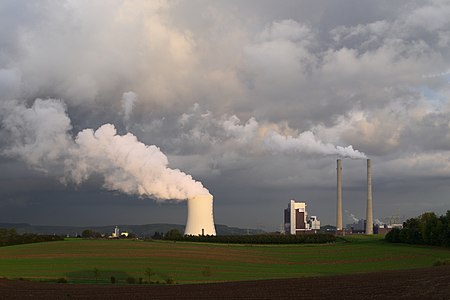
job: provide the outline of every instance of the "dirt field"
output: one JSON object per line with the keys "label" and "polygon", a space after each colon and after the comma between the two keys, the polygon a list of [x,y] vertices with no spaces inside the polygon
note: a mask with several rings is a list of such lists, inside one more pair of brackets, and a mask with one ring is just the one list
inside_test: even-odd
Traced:
{"label": "dirt field", "polygon": [[350,275],[273,280],[234,282],[190,285],[156,286],[125,286],[45,283],[26,281],[15,281],[0,279],[0,299],[106,299],[110,300],[119,299],[301,299],[450,299],[450,265],[423,269],[379,272],[355,275]]}

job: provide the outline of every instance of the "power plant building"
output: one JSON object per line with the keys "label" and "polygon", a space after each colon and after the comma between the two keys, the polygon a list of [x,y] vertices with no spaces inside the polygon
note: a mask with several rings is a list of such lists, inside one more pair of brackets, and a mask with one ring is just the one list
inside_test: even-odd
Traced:
{"label": "power plant building", "polygon": [[366,231],[367,226],[366,225],[367,221],[363,219],[359,219],[358,221],[351,224],[347,224],[346,227],[347,230],[352,233],[365,233]]}
{"label": "power plant building", "polygon": [[287,209],[284,210],[284,228],[286,234],[293,234],[293,235],[313,230],[320,230],[320,222],[315,215],[308,218],[308,214],[306,208],[306,202],[296,202],[292,199],[289,204]]}
{"label": "power plant building", "polygon": [[313,230],[320,230],[320,222],[317,218],[317,216],[311,216],[309,219],[308,224],[310,225],[310,229]]}

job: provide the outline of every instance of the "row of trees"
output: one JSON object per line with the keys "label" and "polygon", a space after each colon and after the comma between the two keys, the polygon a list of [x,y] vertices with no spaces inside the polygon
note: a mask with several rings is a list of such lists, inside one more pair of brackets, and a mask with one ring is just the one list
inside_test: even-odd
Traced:
{"label": "row of trees", "polygon": [[18,234],[15,229],[8,229],[0,228],[0,246],[8,246],[12,245],[32,243],[52,241],[60,241],[65,239],[61,236],[53,235],[41,235],[28,233],[22,234]]}
{"label": "row of trees", "polygon": [[[84,229],[81,235],[82,238],[90,238],[94,239],[107,238],[108,236],[109,235],[105,234],[89,229]],[[132,239],[137,237],[136,234],[132,233],[130,233],[127,235],[124,234],[120,235],[120,238],[125,238]]]}
{"label": "row of trees", "polygon": [[87,229],[83,231],[81,235],[82,238],[102,238],[102,234],[93,230],[89,229]]}
{"label": "row of trees", "polygon": [[403,229],[393,229],[386,235],[385,239],[390,242],[398,243],[421,244],[440,246],[450,247],[450,209],[446,214],[439,217],[434,212],[427,212],[418,217],[409,219],[403,223]]}
{"label": "row of trees", "polygon": [[[131,276],[125,277],[124,281],[129,284],[154,284],[154,283],[158,284],[162,283],[158,280],[159,281],[152,281],[156,275],[160,276],[153,269],[149,267],[148,267],[144,269],[144,274],[148,280],[149,281],[144,281],[144,278],[141,277],[137,278]],[[93,274],[96,282],[103,279],[102,278],[103,272],[99,269],[98,268],[94,268],[93,270]],[[174,279],[169,276],[164,279],[165,284],[171,284],[175,283]],[[110,281],[113,285],[114,284],[119,282],[119,279],[114,276],[110,276]]]}
{"label": "row of trees", "polygon": [[212,236],[207,235],[205,236],[184,236],[180,233],[172,230],[165,235],[164,239],[167,240],[180,241],[199,242],[222,243],[251,244],[289,244],[312,243],[331,243],[336,241],[336,236],[329,234],[313,234],[291,235],[276,235],[272,234],[258,235],[234,235]]}

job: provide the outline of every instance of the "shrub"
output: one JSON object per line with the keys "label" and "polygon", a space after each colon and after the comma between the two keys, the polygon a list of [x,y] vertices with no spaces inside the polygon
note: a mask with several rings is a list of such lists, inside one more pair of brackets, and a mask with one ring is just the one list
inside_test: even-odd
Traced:
{"label": "shrub", "polygon": [[172,278],[170,277],[166,279],[166,284],[174,284],[175,282],[176,281]]}
{"label": "shrub", "polygon": [[164,235],[162,232],[155,232],[153,236],[150,238],[154,240],[159,240],[163,239]]}
{"label": "shrub", "polygon": [[59,283],[67,283],[67,280],[65,278],[61,277],[57,279],[56,282]]}
{"label": "shrub", "polygon": [[93,270],[93,274],[96,282],[97,282],[101,274],[100,270],[98,268],[94,268]]}
{"label": "shrub", "polygon": [[175,229],[171,229],[165,234],[164,239],[171,240],[177,240],[183,238],[183,236],[181,232],[179,230]]}
{"label": "shrub", "polygon": [[81,237],[86,238],[101,238],[101,233],[95,231],[93,230],[87,229],[82,232]]}
{"label": "shrub", "polygon": [[398,243],[401,242],[400,236],[401,230],[398,228],[394,228],[386,234],[385,239],[390,242],[394,243]]}
{"label": "shrub", "polygon": [[111,283],[114,284],[116,283],[116,278],[113,276],[111,276],[110,279]]}
{"label": "shrub", "polygon": [[127,283],[130,284],[135,284],[136,283],[136,279],[133,277],[127,277],[126,280]]}
{"label": "shrub", "polygon": [[205,277],[210,277],[212,274],[212,272],[209,266],[206,266],[202,271],[202,275]]}
{"label": "shrub", "polygon": [[152,268],[148,267],[144,270],[145,275],[148,277],[148,282],[152,283],[151,282],[151,278],[154,274],[155,276],[155,273]]}
{"label": "shrub", "polygon": [[450,259],[445,259],[447,260],[439,260],[434,263],[433,266],[437,266],[450,265]]}

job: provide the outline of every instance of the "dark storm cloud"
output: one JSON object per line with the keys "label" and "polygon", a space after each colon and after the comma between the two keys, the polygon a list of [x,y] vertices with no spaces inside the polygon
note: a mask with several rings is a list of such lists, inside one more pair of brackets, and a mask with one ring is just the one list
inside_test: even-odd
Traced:
{"label": "dark storm cloud", "polygon": [[[372,157],[374,176],[374,206],[376,217],[397,213],[404,208],[406,214],[414,215],[426,210],[444,211],[445,179],[450,177],[449,97],[450,41],[450,5],[445,1],[268,1],[131,1],[3,1],[0,5],[0,111],[1,185],[5,188],[0,200],[2,207],[13,207],[16,200],[24,211],[41,207],[41,218],[33,217],[34,222],[52,222],[46,208],[64,209],[65,203],[77,212],[75,191],[58,183],[64,172],[57,168],[67,156],[56,150],[69,148],[77,134],[85,128],[96,129],[106,123],[113,123],[121,136],[130,130],[143,143],[159,146],[169,159],[169,167],[181,169],[202,181],[215,196],[216,218],[219,222],[251,227],[263,220],[267,229],[278,229],[282,209],[291,197],[309,202],[309,207],[326,223],[334,223],[335,157],[311,153],[309,143],[346,147],[350,145]],[[48,118],[54,128],[45,135],[31,135],[40,147],[27,147],[30,135],[22,134],[38,127],[36,122],[21,123],[12,117],[10,102],[21,108],[34,106],[36,99],[58,98],[67,108],[67,120]],[[85,218],[78,212],[71,223],[93,222],[96,211],[104,210],[114,220],[122,209],[129,215],[129,222],[146,223],[159,214],[152,211],[168,212],[167,206],[149,203],[149,219],[130,203],[137,199],[123,197],[108,209],[100,180],[90,193],[84,193],[80,207],[87,207],[91,202],[93,214]],[[344,203],[351,212],[362,217],[364,210],[364,163],[360,161],[344,161],[345,184],[348,191]],[[35,168],[52,165],[45,173],[49,181],[39,189],[42,174],[13,161],[19,157]],[[275,138],[269,139],[273,131],[291,144],[273,150]],[[407,192],[409,184],[429,192],[428,199]],[[21,183],[34,190],[28,193],[21,193]],[[14,210],[8,220],[19,219],[19,210]],[[252,213],[252,206],[257,203],[261,213]],[[136,100],[129,100],[130,92],[135,93]],[[64,218],[54,220],[63,224]]]}

